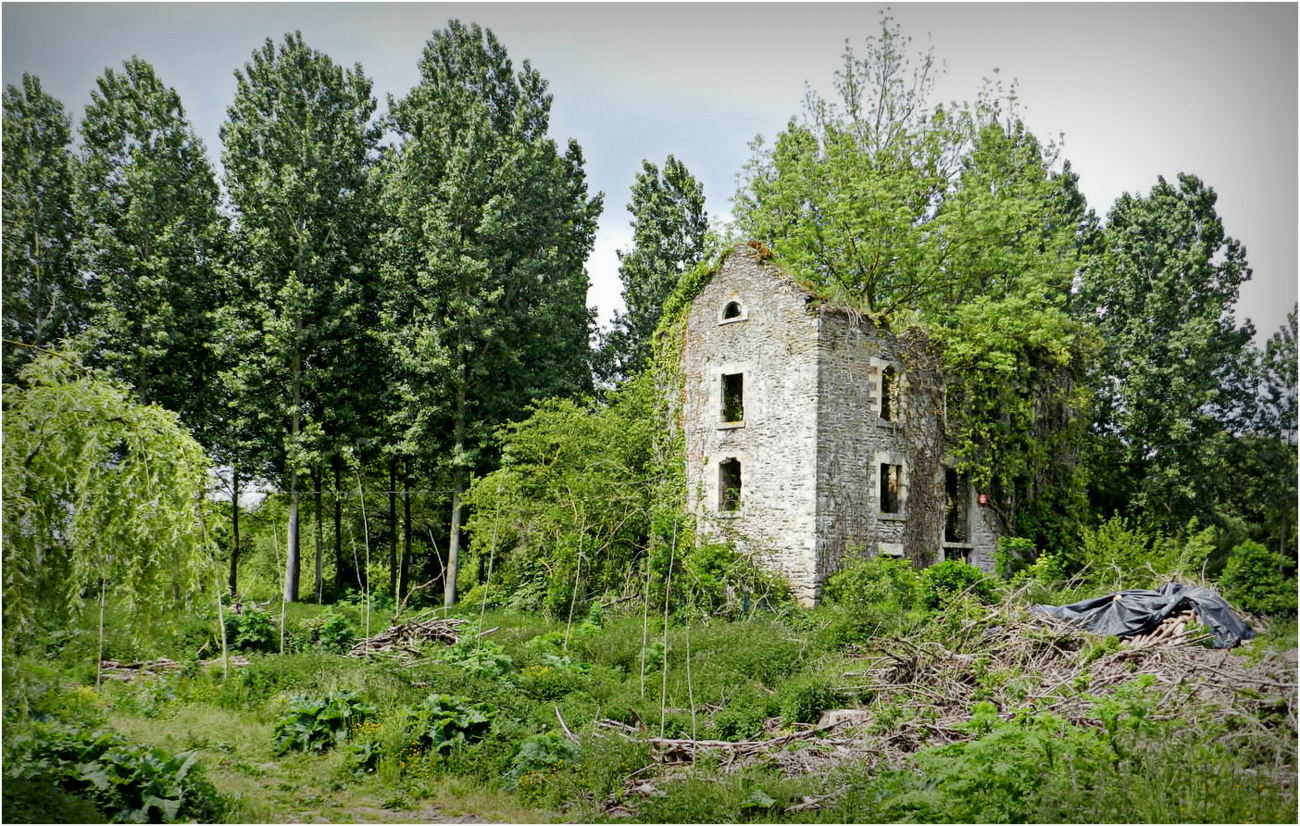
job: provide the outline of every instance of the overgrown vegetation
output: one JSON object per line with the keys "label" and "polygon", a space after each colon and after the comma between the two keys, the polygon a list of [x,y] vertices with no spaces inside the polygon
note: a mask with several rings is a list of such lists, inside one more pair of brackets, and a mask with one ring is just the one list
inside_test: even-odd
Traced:
{"label": "overgrown vegetation", "polygon": [[[5,197],[6,323],[38,348],[68,334],[68,351],[4,351],[5,806],[8,819],[151,821],[424,820],[463,813],[502,820],[684,822],[1294,821],[1296,801],[1295,318],[1258,353],[1231,310],[1246,270],[1244,249],[1221,232],[1211,190],[1191,176],[1119,202],[1103,226],[1084,205],[1071,168],[1016,117],[1013,92],[991,87],[974,104],[931,106],[932,59],[910,71],[904,40],[888,18],[861,58],[847,49],[834,103],[819,98],[748,166],[736,208],[742,253],[782,264],[817,296],[897,335],[912,407],[933,413],[911,431],[905,559],[846,552],[815,610],[794,605],[785,582],[737,542],[703,540],[688,512],[680,412],[684,319],[729,252],[706,230],[699,187],[679,162],[646,167],[636,186],[637,248],[622,258],[630,310],[601,356],[608,386],[593,394],[583,269],[601,200],[588,196],[578,144],[561,152],[546,135],[551,96],[530,64],[516,72],[492,32],[453,21],[426,44],[418,85],[386,115],[398,142],[381,153],[369,80],[290,35],[253,53],[222,131],[233,224],[218,214],[214,180],[174,93],[138,58],[104,77],[86,117],[84,163],[72,164],[67,118],[32,78],[5,93],[5,191],[48,177],[50,210]],[[1025,610],[1173,580],[1216,585],[1262,632],[1241,651],[1188,644],[1139,647],[1074,631]],[[993,573],[938,555],[933,536],[947,460],[987,496],[1004,529]],[[353,648],[416,609],[453,616],[458,639]],[[225,503],[203,498],[210,463],[224,466]],[[313,604],[302,604],[298,576],[314,545]],[[251,474],[276,488],[255,502],[240,500]],[[35,306],[54,293],[72,303],[43,318]],[[185,199],[187,222],[166,224],[172,199]]]}

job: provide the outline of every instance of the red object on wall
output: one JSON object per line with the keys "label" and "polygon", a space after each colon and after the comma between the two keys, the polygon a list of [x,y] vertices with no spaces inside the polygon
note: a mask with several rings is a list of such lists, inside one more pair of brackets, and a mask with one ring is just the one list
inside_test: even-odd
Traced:
{"label": "red object on wall", "polygon": [[977,496],[977,503],[982,506],[988,504],[988,498],[987,494],[981,493]]}

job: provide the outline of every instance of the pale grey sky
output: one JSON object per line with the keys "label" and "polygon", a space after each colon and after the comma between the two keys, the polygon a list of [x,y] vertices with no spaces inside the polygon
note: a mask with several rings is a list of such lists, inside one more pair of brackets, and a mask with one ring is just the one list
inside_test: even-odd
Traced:
{"label": "pale grey sky", "polygon": [[[219,155],[218,129],[234,91],[233,73],[263,40],[299,28],[307,42],[344,64],[361,63],[380,97],[403,94],[417,80],[416,63],[428,34],[454,17],[494,29],[516,63],[528,58],[549,82],[555,98],[551,132],[556,139],[577,138],[587,155],[589,185],[607,196],[594,254],[587,264],[593,283],[589,298],[605,320],[620,301],[614,250],[629,246],[626,194],[643,157],[659,163],[673,152],[703,181],[710,214],[727,214],[749,140],[759,133],[771,139],[801,107],[806,82],[826,94],[846,38],[858,45],[877,30],[881,5],[852,3],[577,4],[421,3],[74,4],[5,2],[3,6],[3,80],[15,83],[24,71],[40,75],[48,91],[79,115],[99,72],[135,54],[153,63],[164,81],[177,88],[215,163]],[[895,3],[892,13],[919,49],[930,45],[947,70],[937,87],[938,100],[971,99],[985,76],[1018,80],[1026,122],[1042,138],[1064,133],[1064,156],[1072,162],[1090,206],[1103,216],[1120,193],[1147,193],[1159,175],[1171,180],[1181,171],[1197,174],[1219,193],[1219,210],[1228,232],[1246,245],[1255,278],[1244,288],[1237,315],[1254,319],[1262,339],[1282,323],[1297,294],[1297,7],[1294,3],[1224,4],[1061,4]]]}

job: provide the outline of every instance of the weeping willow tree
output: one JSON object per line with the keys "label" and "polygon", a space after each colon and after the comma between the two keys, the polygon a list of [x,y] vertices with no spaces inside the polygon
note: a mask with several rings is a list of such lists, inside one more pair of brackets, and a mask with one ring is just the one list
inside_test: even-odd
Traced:
{"label": "weeping willow tree", "polygon": [[178,602],[214,576],[211,545],[202,526],[201,507],[207,476],[207,461],[199,444],[181,427],[175,414],[156,406],[136,403],[124,387],[84,367],[74,355],[46,352],[21,370],[22,388],[7,386],[4,393],[3,496],[5,526],[3,540],[4,650],[6,677],[12,676],[16,656],[28,649],[42,621],[72,620],[88,603],[106,599],[124,610],[134,635],[169,619]]}

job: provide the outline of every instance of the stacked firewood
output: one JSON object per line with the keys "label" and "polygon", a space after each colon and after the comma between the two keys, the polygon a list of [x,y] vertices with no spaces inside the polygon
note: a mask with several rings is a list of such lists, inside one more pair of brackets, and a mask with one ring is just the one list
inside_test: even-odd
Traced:
{"label": "stacked firewood", "polygon": [[[105,659],[100,662],[101,677],[129,682],[141,675],[157,675],[181,670],[183,664],[177,661],[165,658],[155,660],[126,663],[111,659]],[[226,662],[227,667],[241,667],[249,665],[249,661],[246,657],[232,656]],[[202,667],[207,668],[222,664],[222,659],[218,657],[213,659],[201,661]]]}
{"label": "stacked firewood", "polygon": [[1128,648],[1143,648],[1198,643],[1207,639],[1211,636],[1204,632],[1198,615],[1195,610],[1190,608],[1171,615],[1146,634],[1130,636],[1122,640],[1121,646]]}
{"label": "stacked firewood", "polygon": [[437,617],[431,612],[416,617],[408,621],[396,623],[372,637],[357,642],[347,653],[351,656],[364,657],[379,653],[393,653],[419,656],[421,647],[430,643],[453,645],[459,640],[458,628],[468,623],[466,619]]}

